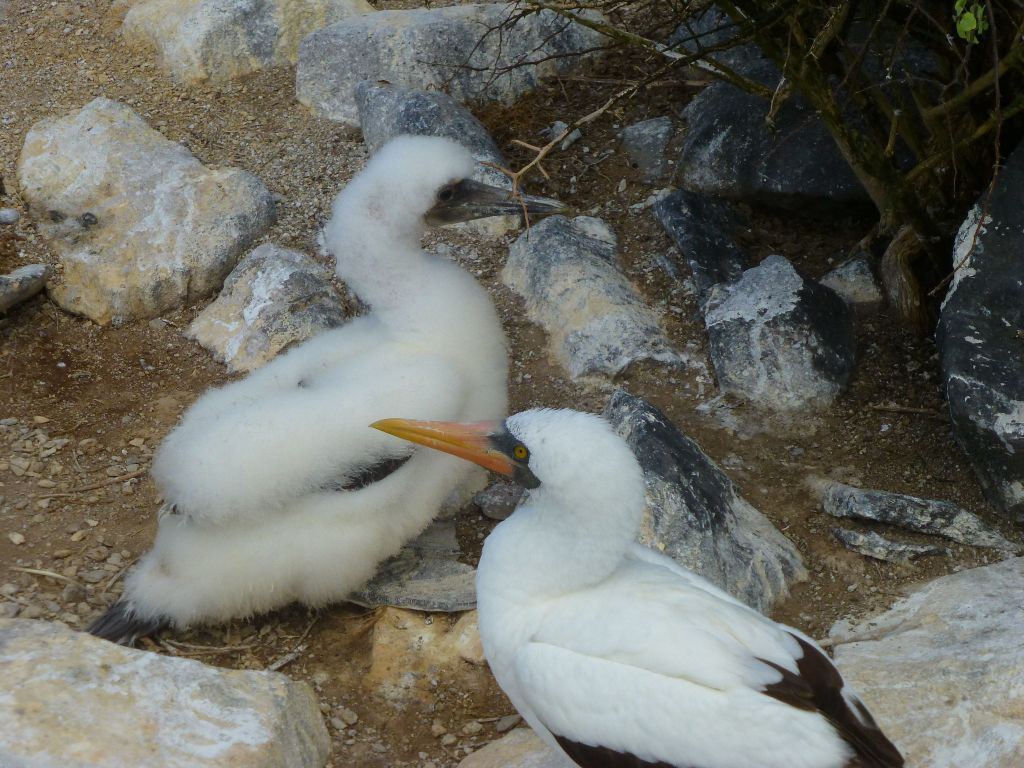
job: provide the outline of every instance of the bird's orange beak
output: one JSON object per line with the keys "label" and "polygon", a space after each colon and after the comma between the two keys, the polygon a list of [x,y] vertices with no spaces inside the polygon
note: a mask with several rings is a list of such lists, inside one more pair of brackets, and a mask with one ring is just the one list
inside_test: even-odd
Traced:
{"label": "bird's orange beak", "polygon": [[421,421],[402,419],[385,419],[374,422],[371,427],[403,439],[454,455],[506,476],[514,476],[515,466],[510,459],[494,445],[490,437],[500,429],[500,422],[492,421],[469,423],[434,421]]}

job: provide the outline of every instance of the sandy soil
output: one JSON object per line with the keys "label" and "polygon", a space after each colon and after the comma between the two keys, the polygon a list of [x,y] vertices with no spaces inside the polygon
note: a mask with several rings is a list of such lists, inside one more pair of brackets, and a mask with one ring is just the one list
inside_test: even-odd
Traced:
{"label": "sandy soil", "polygon": [[[180,333],[201,307],[189,307],[154,321],[106,329],[64,313],[40,295],[0,320],[0,609],[81,627],[116,597],[124,570],[152,541],[157,494],[145,471],[155,448],[186,406],[210,386],[230,380],[222,367]],[[674,371],[652,366],[630,371],[614,384],[650,399],[726,467],[746,497],[797,543],[812,574],[775,615],[819,637],[839,617],[858,616],[886,606],[915,582],[985,562],[990,553],[950,544],[952,554],[905,566],[883,564],[846,552],[834,540],[805,479],[820,474],[884,489],[951,500],[992,519],[944,417],[934,345],[903,335],[884,314],[859,323],[860,365],[850,390],[826,415],[794,424],[768,423],[735,402],[704,416],[696,407],[716,395],[711,386],[702,391],[693,369]],[[237,165],[257,174],[281,198],[280,219],[266,239],[315,254],[315,238],[335,193],[366,158],[358,136],[310,115],[294,100],[293,69],[279,68],[226,86],[176,87],[156,69],[151,56],[124,48],[117,33],[119,18],[106,2],[0,2],[0,29],[11,30],[0,58],[0,168],[7,190],[0,203],[26,210],[17,194],[14,168],[24,135],[35,121],[71,111],[101,95],[127,102],[170,139],[182,142],[207,165]],[[231,667],[264,668],[303,646],[283,671],[314,684],[332,728],[334,766],[448,766],[495,736],[495,721],[512,710],[485,673],[431,680],[409,701],[386,699],[373,685],[371,646],[377,612],[339,605],[315,615],[296,607],[248,622],[172,635],[154,649]],[[650,302],[662,310],[670,339],[700,362],[706,345],[692,295],[667,279],[655,260],[671,247],[648,211],[629,208],[650,196],[617,149],[616,130],[637,120],[677,112],[692,88],[675,82],[657,87],[614,109],[578,143],[544,163],[552,180],[535,179],[531,190],[561,197],[583,212],[608,219],[621,238],[623,266]],[[545,333],[528,322],[518,301],[499,281],[506,245],[448,231],[435,235],[493,292],[511,343],[513,409],[543,404],[601,410],[610,387],[570,384],[547,357]],[[642,61],[620,57],[581,78],[556,84],[511,108],[489,108],[480,114],[515,165],[529,156],[509,143],[514,137],[535,143],[545,125],[587,113],[636,74]],[[859,220],[804,221],[756,210],[748,244],[756,254],[782,253],[814,277],[842,259],[868,226]],[[0,271],[55,259],[25,214],[18,226],[0,233]],[[471,563],[492,523],[471,509],[460,521],[460,538]],[[877,408],[892,404],[920,411],[895,412]],[[355,724],[342,722],[346,708],[359,716]],[[452,618],[423,616],[424,624]]]}

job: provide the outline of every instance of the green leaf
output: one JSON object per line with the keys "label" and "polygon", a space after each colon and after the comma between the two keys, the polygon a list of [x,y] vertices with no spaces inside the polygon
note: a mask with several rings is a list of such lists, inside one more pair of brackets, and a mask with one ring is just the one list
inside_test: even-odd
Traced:
{"label": "green leaf", "polygon": [[972,12],[968,11],[961,15],[957,22],[957,33],[963,39],[970,41],[974,36],[974,32],[978,26],[976,18]]}
{"label": "green leaf", "polygon": [[955,14],[954,18],[959,18],[963,12],[966,7],[967,0],[956,0],[954,7],[955,11]]}

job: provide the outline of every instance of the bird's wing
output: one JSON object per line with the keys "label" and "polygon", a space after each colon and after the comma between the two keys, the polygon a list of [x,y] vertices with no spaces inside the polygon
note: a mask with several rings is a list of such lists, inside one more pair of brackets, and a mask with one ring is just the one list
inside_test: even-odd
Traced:
{"label": "bird's wing", "polygon": [[381,418],[396,417],[445,420],[458,418],[467,394],[465,378],[454,363],[440,357],[386,345],[370,354],[362,355],[306,383],[218,410],[202,410],[193,418],[191,411],[162,444],[152,471],[167,502],[196,522],[221,523],[236,517],[264,515],[287,509],[290,502],[325,488],[341,488],[364,481],[368,470],[409,455],[411,447],[404,441],[370,428],[369,424]]}
{"label": "bird's wing", "polygon": [[[696,576],[683,581],[671,570],[633,559],[603,585],[547,603],[533,638],[517,654],[513,668],[520,697],[580,766],[677,766],[687,768],[746,765],[759,766],[816,766],[895,768],[903,761],[821,651],[800,633],[783,628],[733,600],[722,600],[715,589]],[[801,757],[793,757],[792,739],[800,743]]]}

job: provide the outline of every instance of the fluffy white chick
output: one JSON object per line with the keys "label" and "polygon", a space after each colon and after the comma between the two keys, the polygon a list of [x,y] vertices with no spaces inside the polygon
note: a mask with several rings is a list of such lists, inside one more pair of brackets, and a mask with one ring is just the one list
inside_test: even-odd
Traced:
{"label": "fluffy white chick", "polygon": [[471,181],[475,161],[463,147],[445,138],[403,136],[388,143],[338,195],[324,235],[339,275],[370,308],[369,313],[300,345],[240,381],[206,393],[189,409],[158,450],[151,470],[165,500],[154,545],[127,579],[122,598],[89,629],[95,635],[126,643],[169,624],[179,628],[252,615],[298,601],[314,607],[342,599],[373,575],[376,565],[425,528],[447,496],[471,479],[466,464],[433,451],[410,451],[408,443],[367,427],[373,421],[396,413],[471,420],[501,417],[506,412],[506,341],[488,292],[460,267],[419,247],[426,226],[527,210],[532,216],[557,211],[557,202],[538,198],[511,199],[508,192]]}

